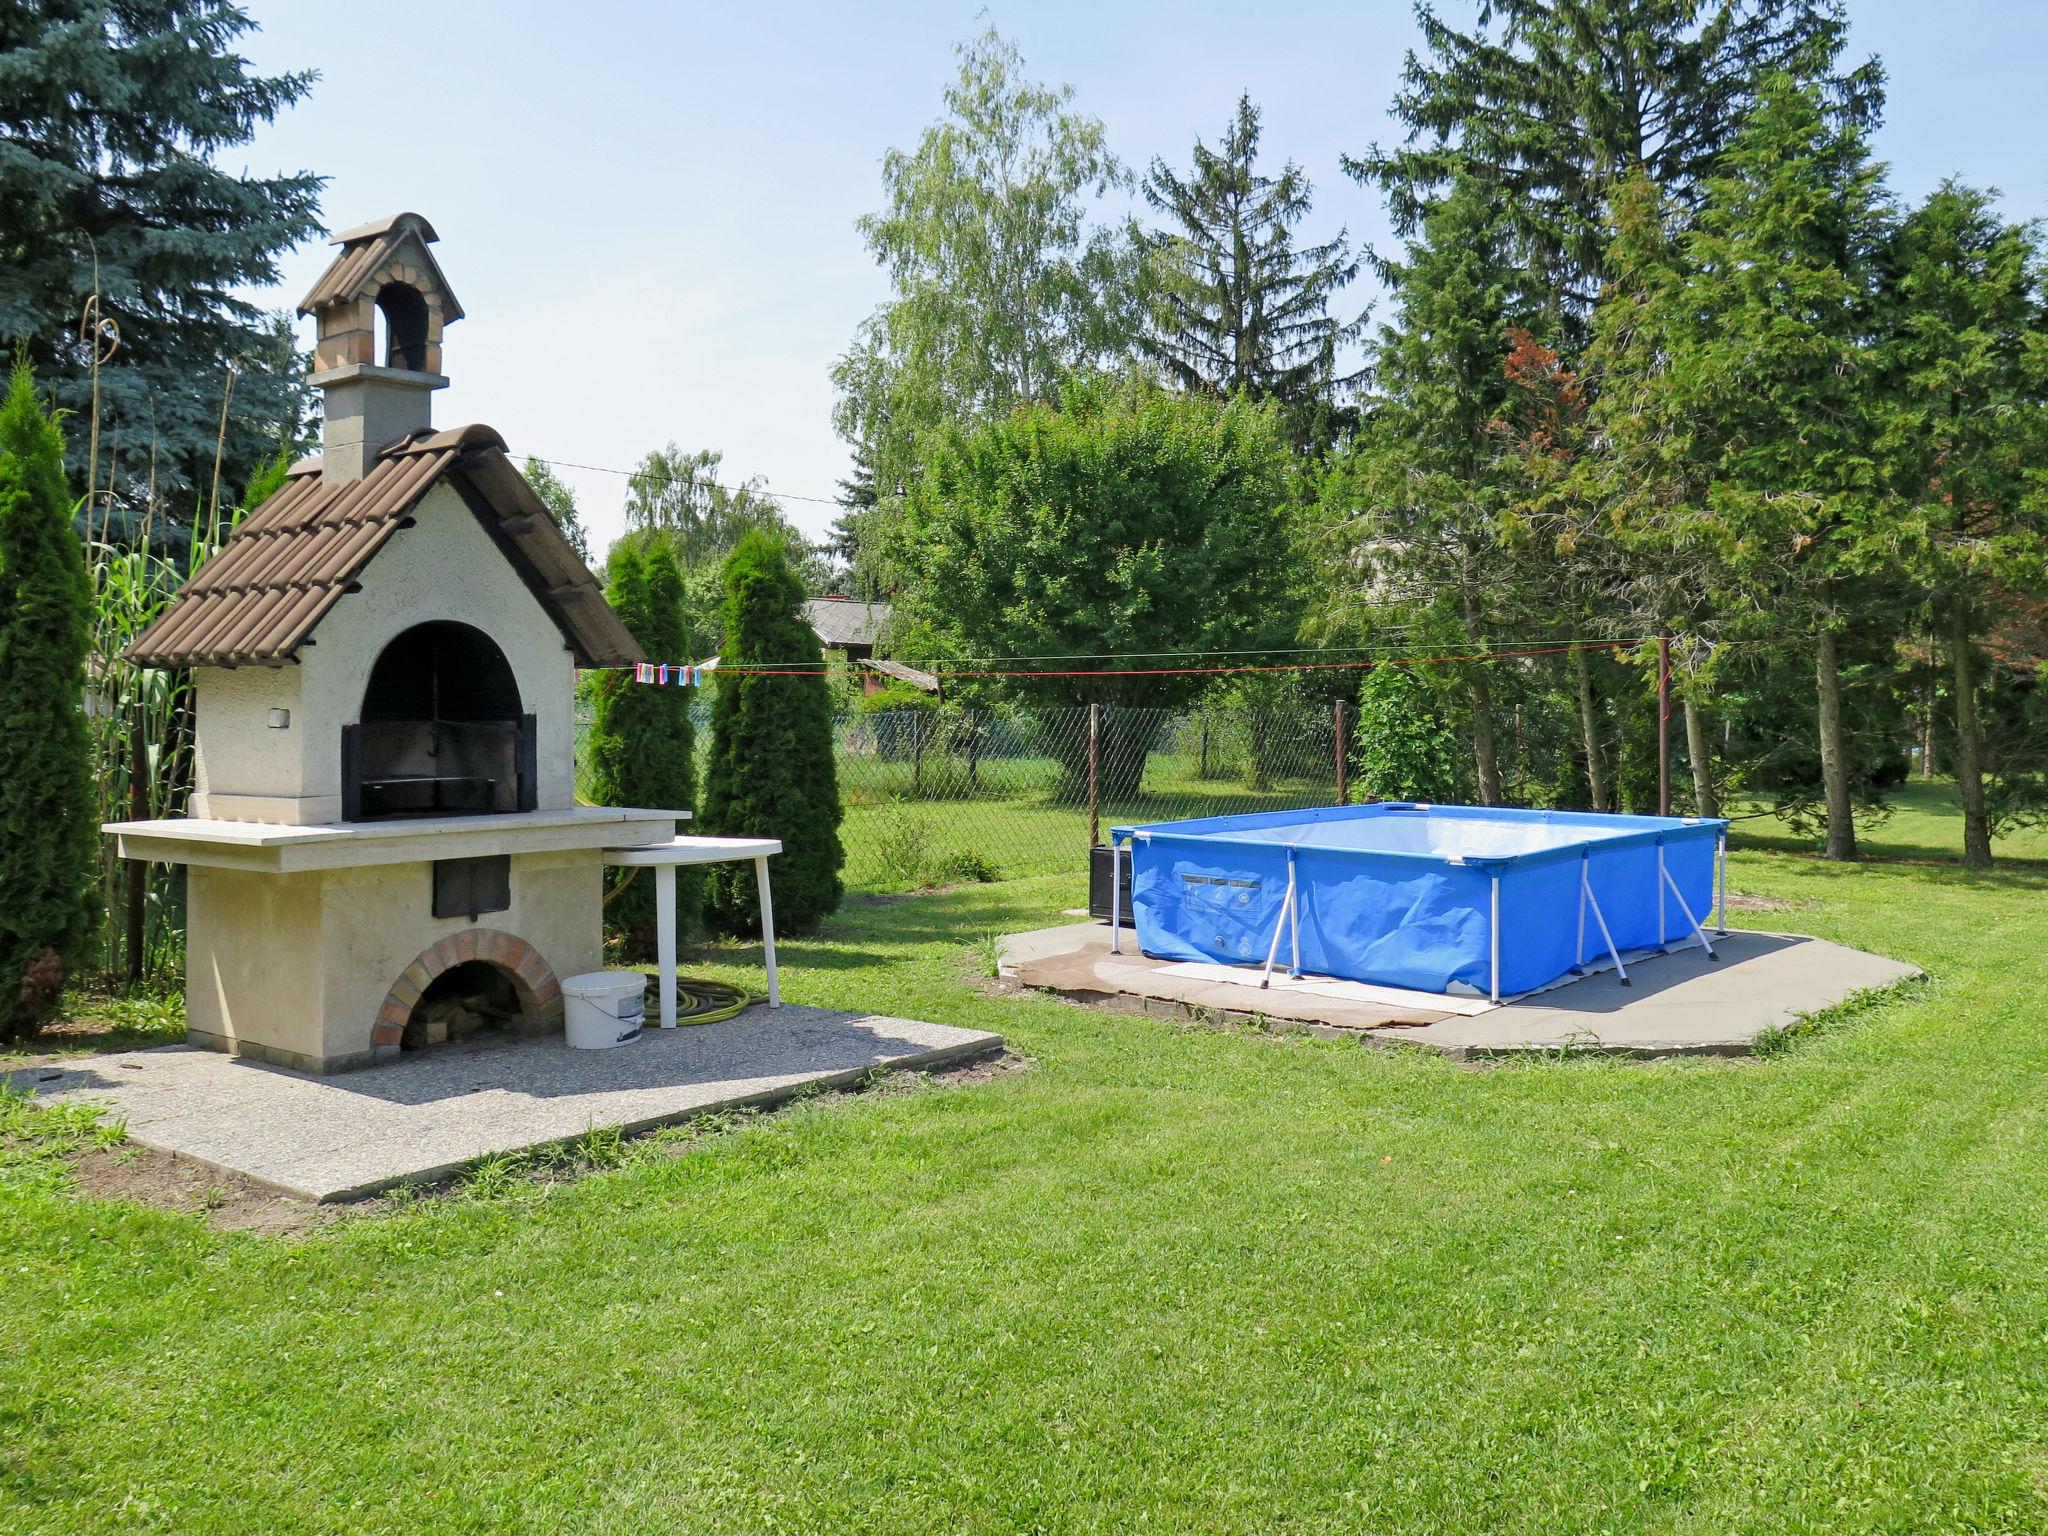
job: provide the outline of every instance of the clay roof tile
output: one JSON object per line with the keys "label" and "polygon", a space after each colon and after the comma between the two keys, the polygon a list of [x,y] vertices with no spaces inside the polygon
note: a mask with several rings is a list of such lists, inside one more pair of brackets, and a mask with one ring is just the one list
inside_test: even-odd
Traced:
{"label": "clay roof tile", "polygon": [[415,436],[386,448],[368,474],[353,482],[328,483],[316,461],[302,461],[280,489],[242,521],[221,550],[198,569],[172,603],[127,649],[128,660],[163,668],[288,663],[435,485],[449,480],[558,626],[581,666],[612,666],[644,659],[640,649],[604,601],[600,586],[507,457],[503,439],[489,427],[469,426]]}

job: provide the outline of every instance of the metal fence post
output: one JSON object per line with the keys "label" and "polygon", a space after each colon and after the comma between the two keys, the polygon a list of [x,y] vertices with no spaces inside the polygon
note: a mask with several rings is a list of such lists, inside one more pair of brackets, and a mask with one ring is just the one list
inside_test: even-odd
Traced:
{"label": "metal fence post", "polygon": [[1348,778],[1347,701],[1339,698],[1334,705],[1335,748],[1334,753],[1336,802],[1340,806],[1348,804]]}
{"label": "metal fence post", "polygon": [[[1660,629],[1658,640],[1658,669],[1657,692],[1658,722],[1657,744],[1658,762],[1658,815],[1669,818],[1671,812],[1670,775],[1670,631],[1668,627]],[[1658,942],[1662,942],[1661,928]]]}
{"label": "metal fence post", "polygon": [[1088,708],[1088,773],[1089,843],[1091,847],[1100,846],[1099,809],[1099,775],[1101,704],[1091,702]]}

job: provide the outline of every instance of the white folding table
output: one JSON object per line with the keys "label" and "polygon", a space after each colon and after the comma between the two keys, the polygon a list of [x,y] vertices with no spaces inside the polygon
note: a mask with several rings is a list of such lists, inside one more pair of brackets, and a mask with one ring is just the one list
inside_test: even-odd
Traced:
{"label": "white folding table", "polygon": [[676,836],[669,843],[605,849],[604,862],[615,866],[652,868],[656,881],[657,949],[662,1029],[677,1026],[676,953],[676,868],[681,865],[702,865],[751,859],[756,871],[767,981],[769,1007],[780,1007],[768,858],[782,852],[781,840],[706,836]]}

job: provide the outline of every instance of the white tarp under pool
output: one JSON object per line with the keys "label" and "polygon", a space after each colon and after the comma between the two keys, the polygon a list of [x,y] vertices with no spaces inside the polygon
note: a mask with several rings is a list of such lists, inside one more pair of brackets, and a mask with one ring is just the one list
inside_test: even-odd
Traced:
{"label": "white tarp under pool", "polygon": [[1694,936],[1712,909],[1725,820],[1383,803],[1113,827],[1112,841],[1131,850],[1133,917],[1141,950],[1160,959],[1244,964],[1276,959],[1290,970],[1439,993],[1468,990],[1497,997],[1534,990],[1591,961]]}

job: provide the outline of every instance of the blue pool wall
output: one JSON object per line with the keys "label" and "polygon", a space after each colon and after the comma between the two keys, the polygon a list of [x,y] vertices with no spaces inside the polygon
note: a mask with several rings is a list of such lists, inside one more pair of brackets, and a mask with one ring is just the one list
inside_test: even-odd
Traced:
{"label": "blue pool wall", "polygon": [[[1161,959],[1263,964],[1284,902],[1289,856],[1295,861],[1300,917],[1300,966],[1306,972],[1433,992],[1450,991],[1455,983],[1485,994],[1491,986],[1491,887],[1500,876],[1501,994],[1528,992],[1561,978],[1577,964],[1580,865],[1586,860],[1591,889],[1622,952],[1685,940],[1693,928],[1657,877],[1657,848],[1695,919],[1711,925],[1717,843],[1726,821],[1378,802],[1369,805],[1274,812],[1112,828],[1132,857],[1132,914],[1141,951]],[[1539,823],[1589,834],[1584,840],[1515,854],[1464,854],[1459,864],[1440,853],[1411,853],[1274,841],[1272,829],[1300,827],[1340,838],[1347,829],[1330,823],[1415,815],[1448,822]],[[1604,960],[1606,945],[1590,908],[1586,909],[1583,961]],[[1283,934],[1276,966],[1291,962],[1290,940]]]}

